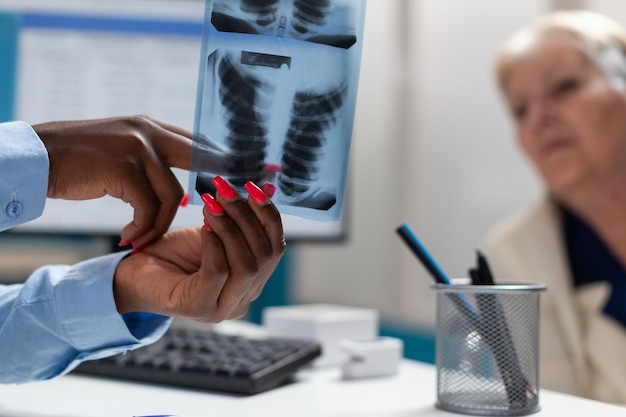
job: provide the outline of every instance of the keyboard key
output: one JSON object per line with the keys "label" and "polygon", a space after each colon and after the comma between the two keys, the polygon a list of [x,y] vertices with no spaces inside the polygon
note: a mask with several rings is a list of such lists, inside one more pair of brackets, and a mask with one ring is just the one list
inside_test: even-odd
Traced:
{"label": "keyboard key", "polygon": [[250,395],[259,393],[279,386],[291,380],[297,370],[309,365],[316,358],[321,355],[321,347],[319,343],[309,340],[280,338],[276,337],[258,338],[220,333],[214,330],[186,329],[171,327],[161,339],[152,345],[144,347],[113,357],[84,362],[72,372],[74,373],[161,384],[173,386]]}

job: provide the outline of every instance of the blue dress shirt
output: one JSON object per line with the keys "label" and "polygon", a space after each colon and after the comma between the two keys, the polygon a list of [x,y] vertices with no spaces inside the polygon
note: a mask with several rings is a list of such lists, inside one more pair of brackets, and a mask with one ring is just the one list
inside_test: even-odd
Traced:
{"label": "blue dress shirt", "polygon": [[[0,383],[20,383],[57,377],[70,371],[83,361],[109,356],[152,343],[161,337],[171,322],[171,318],[149,313],[118,314],[113,296],[113,278],[117,265],[128,253],[122,252],[91,259],[74,265],[55,265],[39,268],[22,284],[0,285]],[[47,152],[42,142],[30,126],[22,122],[0,123],[0,232],[38,217],[43,210],[47,193],[49,164]]]}

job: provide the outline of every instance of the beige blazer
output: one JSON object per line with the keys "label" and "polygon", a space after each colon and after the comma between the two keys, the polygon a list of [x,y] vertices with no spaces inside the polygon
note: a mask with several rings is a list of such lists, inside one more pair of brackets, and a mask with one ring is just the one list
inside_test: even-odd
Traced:
{"label": "beige blazer", "polygon": [[511,217],[494,228],[487,236],[481,247],[488,259],[496,279],[503,281],[541,282],[547,285],[547,291],[541,295],[540,308],[540,385],[544,388],[608,402],[626,405],[626,331],[623,326],[603,314],[601,310],[609,293],[609,286],[604,283],[598,283],[577,291],[573,288],[560,225],[559,211],[553,203],[547,199],[527,210]]}

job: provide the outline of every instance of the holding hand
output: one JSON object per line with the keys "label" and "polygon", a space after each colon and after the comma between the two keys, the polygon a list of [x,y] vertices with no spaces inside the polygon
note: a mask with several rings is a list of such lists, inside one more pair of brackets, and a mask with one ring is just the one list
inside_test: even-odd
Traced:
{"label": "holding hand", "polygon": [[125,259],[119,264],[114,281],[114,293],[119,313],[140,311],[157,313],[162,315],[186,317],[205,322],[214,322],[241,317],[246,313],[250,303],[259,296],[265,284],[278,264],[286,249],[281,219],[278,210],[256,185],[248,182],[245,187],[250,196],[247,202],[241,199],[230,185],[219,176],[213,181],[219,191],[215,197],[204,195],[203,200],[207,203],[204,209],[205,227],[180,229],[166,234],[153,244]]}

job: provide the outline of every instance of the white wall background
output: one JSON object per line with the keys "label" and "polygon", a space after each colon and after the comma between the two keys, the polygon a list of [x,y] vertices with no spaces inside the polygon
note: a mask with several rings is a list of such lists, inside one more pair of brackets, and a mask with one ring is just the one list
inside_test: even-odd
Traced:
{"label": "white wall background", "polygon": [[623,25],[626,25],[626,3],[622,0],[585,0],[584,3],[585,8],[606,14],[608,16],[614,19]]}
{"label": "white wall background", "polygon": [[409,224],[447,273],[453,277],[465,276],[475,257],[474,252],[487,229],[508,214],[531,202],[542,193],[536,176],[517,149],[509,122],[492,79],[492,60],[499,44],[514,31],[555,5],[547,0],[504,1],[494,0],[369,0],[351,167],[350,241],[340,245],[300,244],[292,248],[296,299],[301,302],[329,302],[377,308],[385,318],[422,326],[431,326],[434,320],[434,301],[429,287],[432,280],[395,234],[395,228],[405,221]]}

